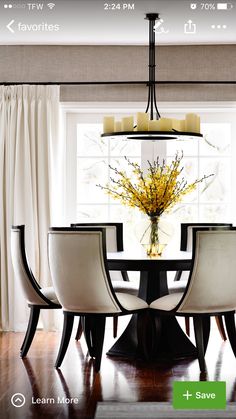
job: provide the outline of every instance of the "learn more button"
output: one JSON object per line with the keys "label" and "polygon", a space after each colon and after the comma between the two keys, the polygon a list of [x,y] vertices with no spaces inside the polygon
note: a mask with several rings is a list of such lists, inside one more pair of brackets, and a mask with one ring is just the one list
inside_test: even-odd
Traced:
{"label": "learn more button", "polygon": [[174,409],[188,409],[192,410],[197,409],[209,409],[207,410],[216,409],[226,409],[226,383],[224,382],[208,381],[204,382],[194,381],[181,381],[179,382],[175,381],[173,388],[173,405]]}

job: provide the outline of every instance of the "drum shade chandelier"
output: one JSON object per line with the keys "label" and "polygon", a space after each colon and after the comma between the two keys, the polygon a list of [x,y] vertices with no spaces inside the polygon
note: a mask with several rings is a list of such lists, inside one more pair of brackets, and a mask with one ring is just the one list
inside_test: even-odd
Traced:
{"label": "drum shade chandelier", "polygon": [[155,61],[155,29],[156,21],[160,19],[159,14],[157,13],[146,14],[146,18],[149,22],[149,80],[147,84],[148,86],[148,98],[145,112],[138,112],[137,114],[136,123],[134,123],[134,117],[132,116],[122,118],[122,121],[115,121],[114,116],[104,116],[103,132],[102,137],[122,137],[122,139],[155,140],[163,140],[193,138],[203,137],[200,131],[200,117],[192,113],[186,115],[185,120],[181,120],[166,118],[162,118],[158,109],[156,101],[156,88],[155,70],[156,66]]}

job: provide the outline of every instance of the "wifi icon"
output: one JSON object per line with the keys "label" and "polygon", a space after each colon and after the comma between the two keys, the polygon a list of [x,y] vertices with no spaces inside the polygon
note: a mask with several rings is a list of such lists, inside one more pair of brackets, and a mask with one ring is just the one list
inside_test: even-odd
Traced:
{"label": "wifi icon", "polygon": [[52,10],[55,6],[55,4],[53,3],[48,3],[47,5],[50,10]]}

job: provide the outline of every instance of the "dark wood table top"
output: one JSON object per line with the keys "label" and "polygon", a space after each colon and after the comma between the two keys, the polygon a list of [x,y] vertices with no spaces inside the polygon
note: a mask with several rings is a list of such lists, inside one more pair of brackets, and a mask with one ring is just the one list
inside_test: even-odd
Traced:
{"label": "dark wood table top", "polygon": [[132,250],[112,253],[107,253],[107,258],[108,266],[110,270],[127,270],[144,271],[148,271],[153,269],[161,271],[189,270],[191,265],[192,259],[192,253],[183,251],[164,251],[162,256],[152,257],[146,255],[145,251],[141,246]]}

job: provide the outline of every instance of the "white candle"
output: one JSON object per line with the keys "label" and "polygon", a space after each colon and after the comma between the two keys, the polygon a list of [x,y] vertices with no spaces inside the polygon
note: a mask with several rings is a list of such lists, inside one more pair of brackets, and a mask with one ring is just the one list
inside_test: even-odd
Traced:
{"label": "white candle", "polygon": [[178,121],[180,122],[180,129],[179,130],[183,132],[187,130],[185,129],[186,127],[186,122],[187,121],[183,120]]}
{"label": "white candle", "polygon": [[172,127],[174,130],[181,131],[181,121],[177,119],[172,119]]}
{"label": "white candle", "polygon": [[172,129],[172,119],[168,118],[161,118],[160,121],[160,130],[163,131],[171,131]]}
{"label": "white candle", "polygon": [[198,125],[199,125],[198,121],[198,117],[197,115],[193,113],[188,113],[190,114],[186,114],[185,121],[186,121],[186,125],[185,128],[186,132],[198,132]]}
{"label": "white candle", "polygon": [[115,132],[121,132],[122,130],[122,125],[121,121],[116,121],[115,124]]}
{"label": "white candle", "polygon": [[201,133],[200,118],[200,116],[197,116],[197,129],[196,133]]}
{"label": "white candle", "polygon": [[103,119],[103,132],[105,133],[109,133],[114,132],[114,126],[115,120],[113,116],[105,116]]}
{"label": "white candle", "polygon": [[160,125],[160,120],[150,120],[148,123],[148,130],[151,131],[158,131],[162,130],[160,128],[161,123]]}
{"label": "white candle", "polygon": [[130,117],[126,117],[122,118],[122,131],[133,131],[134,121],[134,120],[133,116],[128,116]]}
{"label": "white candle", "polygon": [[140,112],[138,112],[137,115],[137,131],[147,131],[148,129],[149,116],[148,113]]}

